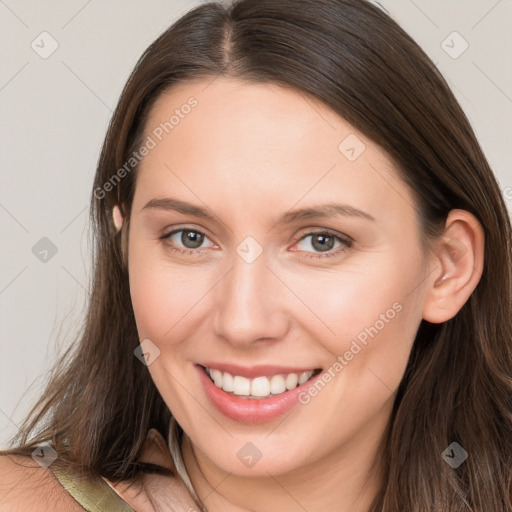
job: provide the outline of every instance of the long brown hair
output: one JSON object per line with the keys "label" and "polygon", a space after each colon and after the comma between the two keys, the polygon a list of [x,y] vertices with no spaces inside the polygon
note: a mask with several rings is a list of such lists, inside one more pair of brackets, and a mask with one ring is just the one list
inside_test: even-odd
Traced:
{"label": "long brown hair", "polygon": [[[184,472],[179,450],[181,431],[152,381],[147,369],[133,354],[139,343],[128,287],[126,243],[137,165],[114,184],[111,179],[141,145],[148,112],[156,99],[169,88],[184,81],[229,76],[252,82],[266,82],[284,86],[317,98],[385,150],[413,193],[424,239],[431,242],[441,231],[449,210],[459,208],[474,213],[485,231],[485,258],[483,274],[473,293],[455,317],[439,325],[422,321],[395,401],[382,454],[385,482],[373,505],[373,511],[512,512],[512,228],[500,189],[467,118],[440,73],[419,46],[381,9],[364,0],[238,0],[228,4],[208,3],[192,9],[155,40],[141,56],[124,89],[110,123],[98,163],[91,199],[91,221],[95,232],[94,275],[86,319],[78,337],[56,365],[43,396],[30,413],[14,440],[17,446],[6,453],[29,454],[39,442],[51,441],[62,463],[81,467],[92,475],[133,481],[144,472],[164,470],[138,461],[148,429],[155,428],[165,436],[172,429],[173,455]],[[441,453],[455,441],[469,453],[466,461],[454,470],[443,459]],[[114,229],[111,213],[115,204],[121,204],[126,221],[120,234]]]}

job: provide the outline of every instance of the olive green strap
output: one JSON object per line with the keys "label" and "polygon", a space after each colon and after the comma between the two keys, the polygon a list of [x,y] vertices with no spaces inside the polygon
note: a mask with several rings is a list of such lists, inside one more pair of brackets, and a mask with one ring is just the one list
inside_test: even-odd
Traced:
{"label": "olive green strap", "polygon": [[135,512],[133,508],[129,505],[103,480],[93,480],[84,476],[69,473],[52,464],[50,468],[62,485],[81,506],[88,512]]}

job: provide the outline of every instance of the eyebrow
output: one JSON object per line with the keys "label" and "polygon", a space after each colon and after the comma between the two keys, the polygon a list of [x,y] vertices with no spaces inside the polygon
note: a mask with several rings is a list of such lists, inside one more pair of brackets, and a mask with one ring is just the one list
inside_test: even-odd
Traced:
{"label": "eyebrow", "polygon": [[[368,213],[350,205],[337,203],[328,203],[320,205],[314,206],[286,212],[274,223],[274,225],[290,223],[297,220],[321,218],[336,216],[340,215],[343,216],[357,217],[372,221],[376,221],[374,217]],[[145,204],[141,211],[155,209],[169,211],[174,211],[196,217],[214,221],[218,219],[209,209],[200,207],[174,198],[167,197],[165,198],[154,198]]]}

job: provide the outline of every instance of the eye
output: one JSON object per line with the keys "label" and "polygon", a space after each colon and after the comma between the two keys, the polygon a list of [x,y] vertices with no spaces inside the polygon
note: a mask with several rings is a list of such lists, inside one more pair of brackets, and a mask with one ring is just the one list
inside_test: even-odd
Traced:
{"label": "eye", "polygon": [[[299,238],[296,245],[304,244],[303,248],[292,252],[299,252],[304,253],[301,257],[310,258],[321,258],[338,256],[349,248],[353,242],[349,237],[340,235],[324,229],[325,230],[308,233]],[[210,239],[202,232],[194,229],[185,228],[181,228],[164,235],[160,238],[168,249],[183,254],[187,254],[200,255],[205,241]],[[212,242],[210,247],[217,247]],[[316,254],[310,253],[316,250]],[[309,239],[307,243],[304,242]]]}
{"label": "eye", "polygon": [[[304,254],[303,257],[310,258],[318,258],[338,256],[352,246],[352,240],[348,237],[339,235],[329,231],[324,230],[306,234],[299,239],[299,244],[303,242],[303,248],[299,251],[311,252],[311,250],[319,252],[316,254]],[[305,241],[309,239],[306,243]]]}
{"label": "eye", "polygon": [[[161,240],[169,241],[172,243],[165,242],[166,246],[170,249],[183,254],[199,253],[198,249],[200,249],[205,240],[209,240],[205,234],[197,230],[182,228],[180,229],[174,230],[167,234],[161,237]],[[216,246],[213,243],[212,246]]]}

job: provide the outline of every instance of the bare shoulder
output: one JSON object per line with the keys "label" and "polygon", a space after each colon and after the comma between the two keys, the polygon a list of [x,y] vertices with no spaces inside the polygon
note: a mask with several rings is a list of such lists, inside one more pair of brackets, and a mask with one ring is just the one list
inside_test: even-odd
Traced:
{"label": "bare shoulder", "polygon": [[0,454],[0,512],[23,512],[27,510],[34,512],[44,512],[48,511],[57,512],[83,512],[84,510],[62,486],[50,469],[42,467],[29,456]]}

